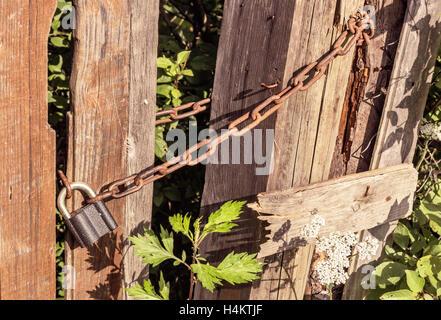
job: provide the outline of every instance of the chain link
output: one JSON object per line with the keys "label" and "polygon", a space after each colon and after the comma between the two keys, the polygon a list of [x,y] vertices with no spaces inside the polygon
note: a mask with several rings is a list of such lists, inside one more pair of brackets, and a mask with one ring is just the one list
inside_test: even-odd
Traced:
{"label": "chain link", "polygon": [[[206,139],[191,147],[184,153],[162,164],[152,168],[113,182],[102,192],[87,201],[90,203],[111,198],[121,198],[138,191],[144,186],[162,178],[171,173],[185,166],[194,166],[207,159],[214,154],[219,144],[233,136],[240,136],[256,127],[267,118],[279,110],[284,102],[297,92],[307,90],[315,83],[325,75],[328,65],[338,56],[345,56],[355,44],[360,46],[364,43],[368,45],[375,32],[372,22],[366,14],[358,13],[350,18],[346,29],[339,37],[334,44],[331,51],[323,58],[308,65],[297,75],[292,79],[291,84],[279,93],[268,98],[256,107],[230,123],[227,130],[217,137]],[[167,118],[156,120],[155,125],[167,123],[194,115],[206,110],[211,100],[207,98],[198,102],[189,103],[172,109],[161,111],[156,114],[156,118],[167,116]],[[192,154],[197,151],[206,146],[208,150],[193,160]],[[363,28],[363,23],[369,27],[367,32]],[[180,112],[191,108],[192,110],[181,113]],[[348,35],[353,37],[348,39]],[[248,124],[244,123],[251,120]]]}

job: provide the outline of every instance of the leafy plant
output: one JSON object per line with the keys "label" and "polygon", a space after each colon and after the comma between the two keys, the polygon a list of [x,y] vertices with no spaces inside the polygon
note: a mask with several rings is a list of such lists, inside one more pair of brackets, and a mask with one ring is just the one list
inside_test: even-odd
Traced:
{"label": "leafy plant", "polygon": [[441,161],[440,151],[441,145],[441,47],[436,63],[434,76],[417,145],[417,149],[414,162],[419,173],[419,181],[415,196],[414,210],[410,218],[401,220],[392,235],[393,243],[385,246],[384,251],[385,259],[376,267],[375,274],[377,288],[369,292],[367,299],[398,300],[428,300],[441,299],[441,199],[438,176],[441,171],[440,165]]}
{"label": "leafy plant", "polygon": [[[216,56],[222,18],[223,0],[180,1],[172,0],[160,0],[158,56],[157,111],[165,110],[171,108],[179,102],[183,104],[204,99],[210,97],[213,85]],[[159,234],[161,225],[169,227],[168,220],[171,215],[178,212],[186,212],[194,219],[199,216],[200,203],[204,182],[205,169],[203,165],[197,165],[192,167],[185,167],[155,182],[154,187],[152,223],[152,229]],[[157,126],[155,137],[155,165],[164,162],[169,142],[165,141],[165,133],[174,128],[179,128],[185,132],[189,131],[189,121],[197,121],[198,130],[202,130],[208,127],[209,112],[204,112],[190,118]],[[188,297],[189,276],[184,265],[173,267],[170,259],[162,263],[161,267],[170,279],[177,279],[170,282],[171,288],[170,299],[184,299]],[[191,252],[192,244],[188,238],[180,234],[175,236],[175,250]],[[158,267],[151,267],[149,273],[152,282],[157,288],[160,280],[160,273]],[[187,52],[186,64],[182,63]],[[173,64],[179,67],[171,67],[169,61]],[[159,94],[165,88],[165,95]],[[181,75],[174,74],[175,71]]]}
{"label": "leafy plant", "polygon": [[[218,266],[210,265],[205,258],[200,255],[198,250],[202,242],[209,234],[230,232],[236,225],[233,221],[237,220],[242,212],[241,209],[245,202],[229,201],[223,205],[215,212],[209,215],[207,223],[201,228],[201,217],[192,222],[189,215],[177,214],[169,218],[169,222],[174,232],[185,236],[192,244],[192,254],[188,256],[184,249],[179,255],[175,255],[174,240],[174,233],[168,231],[161,226],[159,236],[151,230],[145,230],[145,234],[129,237],[136,250],[135,254],[143,258],[143,262],[155,267],[167,260],[172,260],[174,266],[184,265],[190,274],[190,282],[189,299],[191,299],[195,283],[200,282],[202,286],[211,292],[215,289],[216,285],[222,285],[223,281],[233,284],[246,283],[259,278],[257,274],[261,272],[263,263],[257,261],[254,254],[230,252]],[[159,294],[156,293],[150,280],[145,280],[143,286],[137,284],[131,288],[127,288],[129,295],[139,299],[151,300],[156,299],[165,300],[169,298],[170,286],[165,282],[161,271],[159,286]]]}

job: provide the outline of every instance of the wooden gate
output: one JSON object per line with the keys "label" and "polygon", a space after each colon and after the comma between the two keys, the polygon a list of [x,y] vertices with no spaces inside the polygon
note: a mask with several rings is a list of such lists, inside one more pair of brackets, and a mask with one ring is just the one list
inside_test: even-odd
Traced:
{"label": "wooden gate", "polygon": [[[209,212],[213,207],[229,199],[252,199],[256,193],[306,185],[351,173],[412,161],[419,123],[425,104],[432,70],[440,41],[440,15],[441,4],[437,1],[409,1],[406,7],[401,1],[380,0],[365,2],[375,7],[376,21],[376,34],[367,50],[357,48],[353,53],[353,58],[336,60],[328,68],[326,78],[319,81],[310,89],[291,98],[275,117],[267,119],[262,129],[275,128],[274,171],[269,177],[255,177],[255,166],[220,165],[212,164],[207,167],[205,187],[202,202],[202,212]],[[261,90],[260,82],[273,83],[279,80],[282,88],[299,69],[325,54],[341,32],[344,19],[366,3],[362,1],[248,1],[237,1],[226,1],[216,72],[211,119],[229,119],[223,115],[238,113],[275,93],[279,89]],[[195,292],[196,299],[302,299],[308,292],[307,283],[314,246],[308,245],[273,255],[264,260],[267,264],[262,277],[251,285],[223,287],[211,294],[199,286]],[[261,225],[257,223],[254,212],[250,210],[240,224],[240,231],[232,234],[212,236],[205,244],[203,251],[215,262],[231,250],[255,251],[265,235]],[[359,271],[351,279],[345,293],[345,298],[358,298],[362,297],[360,275]],[[381,240],[385,239],[390,229],[379,234],[378,229],[389,229],[383,226],[372,230]],[[361,264],[355,261],[351,271],[358,271]],[[223,124],[218,122],[212,128],[218,128]]]}
{"label": "wooden gate", "polygon": [[[256,194],[303,186],[353,173],[382,168],[412,161],[417,135],[417,128],[423,112],[433,65],[441,38],[441,3],[436,0],[409,0],[407,5],[398,0],[310,1],[284,0],[226,0],[211,109],[212,129],[219,129],[286,85],[298,70],[328,52],[350,15],[365,4],[374,6],[376,14],[376,34],[367,50],[360,48],[353,49],[349,56],[334,61],[327,70],[327,74],[310,89],[291,98],[279,112],[262,123],[259,129],[275,129],[274,170],[269,176],[255,174],[256,165],[208,165],[201,213],[206,213],[225,201],[238,198],[254,201]],[[0,299],[55,299],[55,136],[47,122],[47,41],[49,28],[56,4],[56,0],[0,0],[0,129],[3,151],[0,156]],[[112,180],[129,175],[154,163],[154,125],[159,1],[75,0],[76,24],[74,35],[75,51],[71,84],[72,109],[69,118],[69,150],[67,172],[72,181],[85,181],[95,189]],[[151,185],[135,195],[106,203],[121,227],[89,250],[75,247],[72,239],[68,239],[66,259],[68,278],[75,279],[75,286],[67,289],[67,299],[127,299],[122,288],[145,276],[148,270],[131,252],[126,237],[149,225],[151,220],[152,189]],[[314,247],[308,246],[285,250],[265,258],[266,266],[261,279],[250,285],[226,286],[210,294],[198,286],[194,298],[245,299],[301,299],[308,294],[307,280]],[[257,252],[265,233],[253,210],[248,210],[237,231],[222,237],[211,237],[202,249],[214,263],[232,249]],[[353,274],[343,296],[348,299],[361,298],[359,264],[356,260],[351,268]],[[393,223],[360,234],[374,233],[384,240],[393,227]],[[74,196],[69,209],[81,206],[80,197]],[[263,83],[278,83],[278,87],[267,89],[259,85]]]}

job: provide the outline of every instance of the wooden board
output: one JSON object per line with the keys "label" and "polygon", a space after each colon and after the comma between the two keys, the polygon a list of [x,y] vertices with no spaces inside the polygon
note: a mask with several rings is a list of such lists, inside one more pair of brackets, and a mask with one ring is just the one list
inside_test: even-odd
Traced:
{"label": "wooden board", "polygon": [[[211,115],[214,129],[222,128],[231,120],[250,110],[257,104],[286,85],[293,74],[309,63],[327,53],[342,30],[342,24],[334,25],[336,10],[340,15],[342,21],[357,10],[363,1],[346,3],[337,9],[336,1],[245,1],[231,1],[226,3],[219,48]],[[217,208],[225,201],[238,198],[250,200],[256,193],[268,190],[274,190],[311,183],[311,173],[315,182],[328,178],[322,171],[331,166],[324,159],[322,147],[328,148],[328,141],[336,137],[339,118],[332,113],[340,111],[346,88],[340,84],[347,80],[352,60],[350,53],[343,61],[337,61],[329,67],[328,76],[332,81],[322,79],[307,91],[295,95],[280,109],[276,125],[273,118],[267,119],[260,128],[275,128],[275,169],[267,182],[268,177],[255,175],[255,165],[208,165],[202,204],[205,213]],[[220,288],[212,295],[197,287],[195,297],[199,299],[287,299],[302,298],[313,248],[309,247],[301,252],[290,252],[284,258],[282,254],[269,261],[260,281],[256,281],[251,289],[248,285]],[[247,212],[236,231],[228,235],[217,235],[207,239],[203,253],[211,255],[212,262],[218,261],[230,251],[256,251],[258,243],[264,235],[257,224],[255,216]],[[280,79],[280,88],[262,92],[259,82],[273,83]]]}
{"label": "wooden board", "polygon": [[[156,87],[158,31],[159,1],[130,0],[131,17],[130,66],[128,120],[127,147],[127,176],[153,165],[154,157],[155,127],[154,123],[156,107]],[[150,228],[152,210],[153,184],[151,184],[126,199],[124,217],[125,221],[124,230],[124,236],[133,235],[144,232],[144,228]],[[134,248],[125,242],[123,265],[124,286],[129,287],[136,281],[140,281],[147,276],[148,268],[139,257],[133,254]],[[131,299],[125,290],[124,291],[125,299]]]}
{"label": "wooden board", "polygon": [[333,232],[355,232],[370,228],[408,216],[412,210],[413,196],[416,186],[418,174],[412,165],[406,164],[346,176],[302,187],[296,187],[285,190],[258,194],[258,201],[248,206],[262,215],[258,217],[269,224],[266,228],[269,232],[268,239],[262,246],[257,257],[264,257],[299,246],[305,246],[310,239],[304,239],[301,235],[303,227],[309,223],[315,214],[320,215],[325,221],[325,225],[320,228],[319,236],[323,236]]}
{"label": "wooden board", "polygon": [[[347,81],[353,61],[353,49],[348,55],[335,60],[329,67],[326,76],[303,94],[295,96],[288,101],[286,107],[280,109],[277,117],[276,130],[275,169],[268,182],[267,190],[272,191],[327,180],[331,167],[331,154],[336,141]],[[290,50],[290,55],[296,59],[289,59],[285,71],[286,82],[296,70],[318,58],[328,51],[343,29],[343,23],[363,5],[364,1],[308,1],[299,3],[294,14]],[[251,294],[251,299],[303,299],[314,249],[312,244],[266,258],[267,265],[260,281],[255,281]]]}
{"label": "wooden board", "polygon": [[[71,80],[72,98],[72,117],[68,173],[72,181],[84,181],[97,191],[102,186],[116,179],[124,177],[143,166],[147,167],[152,163],[154,131],[156,66],[157,30],[157,3],[137,1],[120,1],[103,0],[99,1],[74,1],[77,17],[76,29],[74,33],[75,47],[73,69]],[[66,295],[67,299],[119,299],[124,296],[122,285],[128,285],[144,274],[144,266],[127,254],[127,234],[135,231],[139,227],[149,224],[151,212],[151,187],[133,197],[126,203],[124,199],[105,202],[120,227],[113,233],[106,236],[90,249],[83,249],[69,241],[66,258],[66,264],[71,266],[76,275],[69,275],[76,280],[74,289],[67,290]],[[73,202],[75,209],[81,206],[82,196],[75,193]],[[127,263],[122,257],[128,257]]]}
{"label": "wooden board", "polygon": [[[434,0],[425,1],[415,0],[409,0],[408,5],[390,82],[371,163],[371,169],[380,168],[404,162],[412,162],[418,134],[417,130],[422,117],[432,76],[434,65],[441,39],[441,2]],[[361,299],[366,292],[360,286],[362,278],[367,275],[361,273],[362,266],[368,264],[374,265],[382,253],[380,249],[371,261],[361,263],[355,258],[350,269],[352,275],[345,288],[344,299]],[[361,240],[370,234],[385,243],[389,234],[393,231],[396,225],[392,222],[361,233]]]}
{"label": "wooden board", "polygon": [[[293,14],[297,2],[288,0],[270,1],[253,1],[234,0],[225,2],[221,35],[219,44],[210,120],[211,128],[218,130],[225,127],[232,121],[281,89],[266,90],[260,86],[260,82],[271,83],[283,80],[287,59]],[[205,183],[201,207],[201,214],[206,215],[227,201],[234,199],[249,199],[258,193],[266,190],[268,176],[256,176],[256,164],[231,165],[211,164],[206,167]],[[260,233],[255,215],[249,210],[244,213],[238,227],[228,234],[216,234],[203,240],[201,253],[214,264],[224,258],[231,250],[253,252],[257,252]],[[249,299],[251,285],[241,285],[233,287],[227,285],[211,294],[199,285],[195,289],[194,299]],[[259,129],[274,128],[275,117],[272,116],[259,126]],[[244,144],[242,139],[241,148],[242,153]]]}
{"label": "wooden board", "polygon": [[56,1],[40,0],[30,1],[0,0],[0,127],[2,151],[0,155],[1,166],[0,171],[0,299],[55,299],[55,260],[55,134],[48,124],[47,95],[47,44],[51,21],[55,10]]}

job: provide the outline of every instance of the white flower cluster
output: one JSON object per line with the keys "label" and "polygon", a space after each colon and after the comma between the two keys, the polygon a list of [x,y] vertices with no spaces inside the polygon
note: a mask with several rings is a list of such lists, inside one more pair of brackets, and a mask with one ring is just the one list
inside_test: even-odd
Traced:
{"label": "white flower cluster", "polygon": [[432,123],[428,122],[423,122],[419,129],[420,133],[426,136],[432,138],[430,139],[441,141],[441,125],[439,124]]}
{"label": "white flower cluster", "polygon": [[325,225],[325,220],[319,215],[314,215],[313,219],[312,217],[311,223],[304,226],[301,233],[301,236],[305,238],[317,238],[320,228]]}
{"label": "white flower cluster", "polygon": [[357,244],[356,246],[356,250],[358,253],[360,261],[361,260],[368,260],[372,258],[376,253],[379,247],[379,242],[377,239],[370,236],[367,236],[367,237],[364,241]]}
{"label": "white flower cluster", "polygon": [[314,269],[315,278],[323,285],[328,285],[333,284],[337,285],[345,283],[349,277],[348,273],[346,271],[350,263],[349,257],[351,256],[351,248],[358,243],[356,234],[349,232],[344,233],[334,232],[329,235],[329,236],[319,239],[316,245],[316,251],[326,253],[327,257],[326,259],[318,262]]}

